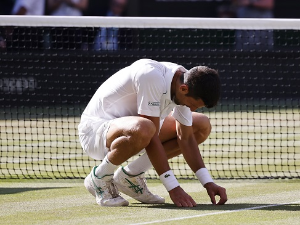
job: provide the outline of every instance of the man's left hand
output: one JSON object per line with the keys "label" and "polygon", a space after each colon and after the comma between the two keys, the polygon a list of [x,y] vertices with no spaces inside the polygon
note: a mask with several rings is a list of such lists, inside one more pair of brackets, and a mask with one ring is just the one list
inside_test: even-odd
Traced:
{"label": "man's left hand", "polygon": [[[226,189],[212,182],[208,183],[203,186],[205,187],[210,198],[212,203],[215,205],[222,205],[226,203],[227,199]],[[217,204],[216,201],[215,196],[220,196],[220,199]]]}

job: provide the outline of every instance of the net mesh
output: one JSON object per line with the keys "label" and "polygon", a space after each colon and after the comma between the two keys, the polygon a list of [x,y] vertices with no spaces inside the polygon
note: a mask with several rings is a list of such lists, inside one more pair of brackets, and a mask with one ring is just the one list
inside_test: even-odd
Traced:
{"label": "net mesh", "polygon": [[[121,27],[100,28],[96,26],[78,27],[69,27],[33,26],[29,24],[20,26],[2,25],[0,29],[0,123],[1,127],[0,136],[1,156],[0,178],[84,178],[99,161],[89,158],[80,147],[77,129],[81,113],[96,90],[106,79],[120,69],[141,58],[149,58],[159,61],[168,61],[183,65],[188,69],[197,65],[205,65],[217,69],[221,75],[222,89],[221,100],[216,108],[199,110],[210,118],[212,126],[212,134],[199,148],[207,167],[214,179],[249,178],[300,178],[300,116],[299,111],[300,61],[300,31],[296,29],[262,29],[258,30],[232,29],[173,28]],[[170,165],[177,178],[196,178],[181,155],[170,160]],[[147,174],[147,178],[158,178],[155,172],[152,168]]]}

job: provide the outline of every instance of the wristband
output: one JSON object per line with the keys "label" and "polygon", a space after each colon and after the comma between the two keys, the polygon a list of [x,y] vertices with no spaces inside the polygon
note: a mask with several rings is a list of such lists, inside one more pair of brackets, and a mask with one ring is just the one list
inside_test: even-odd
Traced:
{"label": "wristband", "polygon": [[198,179],[203,186],[207,183],[212,182],[213,182],[213,180],[210,175],[208,170],[206,169],[208,168],[200,168],[195,174]]}
{"label": "wristband", "polygon": [[173,173],[172,170],[170,170],[160,175],[160,179],[167,190],[168,191],[169,191],[179,186],[179,183]]}

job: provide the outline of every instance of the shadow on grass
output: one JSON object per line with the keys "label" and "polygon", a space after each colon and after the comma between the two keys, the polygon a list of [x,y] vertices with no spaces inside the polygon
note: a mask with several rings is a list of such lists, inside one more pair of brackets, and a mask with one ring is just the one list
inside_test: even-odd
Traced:
{"label": "shadow on grass", "polygon": [[39,187],[41,188],[36,187],[28,188],[30,187],[26,188],[14,188],[7,187],[3,188],[0,188],[0,195],[15,194],[25,192],[32,191],[47,190],[51,189],[55,189],[68,188],[66,187]]}
{"label": "shadow on grass", "polygon": [[173,204],[168,203],[162,204],[151,205],[139,203],[131,203],[129,207],[150,208],[177,210],[179,209],[182,210],[186,210],[191,211],[189,210],[198,211],[210,211],[214,210],[219,211],[244,210],[257,210],[278,211],[300,211],[300,204],[292,204],[280,205],[280,203],[277,204],[279,205],[273,204],[255,204],[245,203],[229,204],[221,205],[203,204],[199,204],[195,207],[191,208],[183,208],[177,207]]}

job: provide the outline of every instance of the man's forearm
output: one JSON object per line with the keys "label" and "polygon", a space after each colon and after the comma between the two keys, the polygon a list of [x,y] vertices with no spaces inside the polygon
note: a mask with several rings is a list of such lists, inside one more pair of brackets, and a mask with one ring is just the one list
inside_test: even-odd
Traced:
{"label": "man's forearm", "polygon": [[186,140],[181,141],[180,145],[182,146],[182,152],[186,161],[197,177],[203,186],[209,183],[213,182],[213,180],[210,175],[209,171],[205,168],[205,165],[201,155],[199,151],[197,143],[193,137],[189,140],[190,141]]}
{"label": "man's forearm", "polygon": [[160,140],[158,135],[160,127],[160,118],[158,117],[154,117],[142,115],[140,115],[140,116],[148,119],[153,122],[156,128],[156,132],[152,138],[151,139],[149,144],[145,148],[147,152],[149,158],[158,175],[160,175],[169,170],[171,170],[170,169],[167,156],[163,146]]}
{"label": "man's forearm", "polygon": [[169,170],[170,170],[167,157],[163,147],[157,135],[155,135],[151,140],[148,146],[145,148],[147,152],[149,158],[158,175],[160,175]]}
{"label": "man's forearm", "polygon": [[[146,148],[147,153],[150,160],[155,169],[158,174],[160,179],[167,190],[169,192],[173,190],[175,191],[173,194],[178,192],[174,190],[180,186],[174,174],[170,168],[168,162],[167,156],[163,147],[157,135],[155,135],[152,139],[149,144]],[[179,193],[181,192],[180,190]]]}
{"label": "man's forearm", "polygon": [[191,136],[187,139],[182,140],[178,139],[178,143],[184,157],[188,165],[189,165],[193,172],[195,172],[201,168],[204,168],[205,166],[204,162],[201,155],[196,141],[194,137],[192,136]]}

